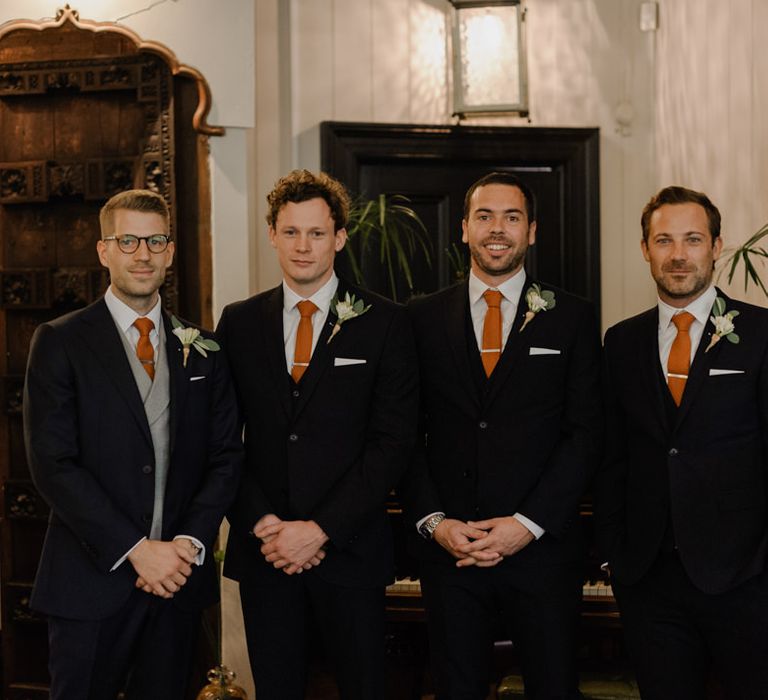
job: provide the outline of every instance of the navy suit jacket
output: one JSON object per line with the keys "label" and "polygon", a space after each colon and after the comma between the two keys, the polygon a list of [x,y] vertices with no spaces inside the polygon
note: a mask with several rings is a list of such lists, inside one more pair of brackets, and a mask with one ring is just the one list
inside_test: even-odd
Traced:
{"label": "navy suit jacket", "polygon": [[[31,342],[24,397],[24,432],[31,475],[38,490],[52,509],[32,597],[32,608],[51,615],[82,620],[102,619],[117,611],[133,590],[137,575],[128,560],[111,572],[111,567],[143,537],[149,535],[154,501],[154,451],[142,401],[117,327],[103,299],[90,306],[39,326]],[[236,403],[223,352],[211,352],[206,359],[192,349],[186,368],[182,367],[182,349],[164,312],[167,356],[170,375],[170,453],[164,506],[162,539],[169,540],[178,534],[194,536],[206,546],[207,553],[203,567],[195,567],[187,583],[172,600],[186,609],[202,608],[218,599],[213,547],[221,520],[235,493],[243,454],[236,418]]]}
{"label": "navy suit jacket", "polygon": [[731,300],[718,290],[728,309],[740,311],[734,322],[739,344],[723,339],[707,351],[715,326],[708,322],[692,364],[680,407],[670,412],[666,405],[668,389],[659,362],[657,306],[609,329],[605,338],[605,367],[607,426],[607,452],[594,492],[601,556],[610,561],[612,573],[621,583],[634,584],[647,572],[659,553],[670,518],[681,562],[694,585],[708,593],[724,592],[763,570],[768,542],[768,310]]}
{"label": "navy suit jacket", "polygon": [[[363,315],[346,321],[333,339],[329,339],[336,319],[332,308],[301,382],[294,385],[286,368],[283,326],[283,285],[227,307],[216,330],[232,367],[245,433],[246,457],[240,489],[229,515],[231,526],[225,562],[225,575],[237,580],[281,584],[287,576],[267,563],[260,551],[261,542],[251,534],[255,523],[264,515],[271,512],[286,520],[315,520],[330,538],[323,563],[303,575],[316,575],[333,584],[362,587],[387,584],[393,577],[392,539],[385,506],[387,496],[407,466],[415,436],[417,416],[417,373],[411,329],[404,308],[386,299],[339,281],[338,295],[341,299],[347,291],[372,307]],[[361,360],[358,364],[338,364],[337,358]]]}
{"label": "navy suit jacket", "polygon": [[[599,378],[600,363],[599,338],[594,311],[589,304],[547,284],[542,287],[555,291],[556,307],[538,313],[521,332],[527,305],[524,294],[534,281],[528,279],[518,304],[516,316],[503,352],[489,380],[485,378],[470,318],[467,281],[409,304],[419,355],[421,390],[421,430],[406,495],[409,528],[429,512],[442,511],[449,517],[465,521],[523,514],[547,531],[543,537],[501,563],[501,567],[535,566],[575,560],[582,554],[578,505],[599,458],[602,424]],[[455,569],[455,561],[439,544],[416,538],[423,559]]]}

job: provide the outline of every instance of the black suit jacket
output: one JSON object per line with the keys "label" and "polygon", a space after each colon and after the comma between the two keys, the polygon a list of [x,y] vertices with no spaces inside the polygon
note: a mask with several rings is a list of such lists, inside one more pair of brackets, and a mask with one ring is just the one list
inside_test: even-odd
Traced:
{"label": "black suit jacket", "polygon": [[[35,485],[52,509],[32,598],[32,607],[44,613],[75,619],[101,619],[117,611],[134,588],[136,573],[126,560],[113,572],[111,567],[150,530],[154,499],[154,453],[147,418],[119,332],[103,299],[86,308],[39,326],[31,343],[24,398],[24,430],[30,470]],[[213,551],[217,530],[236,489],[242,454],[236,418],[236,403],[223,353],[211,352],[205,359],[192,349],[186,369],[182,365],[182,347],[172,332],[169,318],[163,314],[170,379],[170,454],[163,517],[163,540],[181,534],[194,536],[206,546],[205,565],[195,568],[187,583],[174,597],[175,604],[191,609],[204,607],[218,598]]]}
{"label": "black suit jacket", "polygon": [[602,555],[610,561],[612,573],[621,582],[633,584],[647,571],[659,553],[670,518],[681,561],[693,583],[708,594],[726,591],[763,569],[768,541],[768,460],[765,449],[768,438],[768,310],[731,300],[718,290],[728,309],[741,312],[733,321],[741,342],[734,344],[723,338],[707,352],[714,328],[709,321],[692,364],[680,408],[668,410],[666,382],[660,366],[658,344],[658,311],[656,307],[610,328],[605,337],[606,406],[608,421],[606,458],[596,485],[596,504]]}
{"label": "black suit jacket", "polygon": [[[293,384],[286,366],[283,332],[283,292],[281,286],[225,308],[217,330],[232,367],[245,431],[246,460],[240,488],[229,517],[231,524],[224,574],[235,579],[281,583],[286,575],[265,561],[251,529],[264,514],[274,513],[283,519],[314,519],[330,538],[324,563],[309,572],[333,583],[362,586],[387,584],[393,576],[391,535],[384,500],[406,467],[415,436],[417,405],[417,378],[412,335],[405,310],[388,300],[340,281],[338,292],[340,299],[348,291],[372,306],[364,315],[345,322],[338,333],[328,342],[336,319],[332,308],[301,383]],[[358,364],[338,365],[335,358],[365,360]]]}
{"label": "black suit jacket", "polygon": [[[579,527],[573,527],[578,515],[578,506],[600,450],[601,416],[599,385],[599,336],[592,306],[560,290],[544,285],[556,293],[556,308],[541,312],[520,332],[527,305],[524,294],[534,281],[528,279],[518,304],[517,313],[502,355],[490,379],[485,379],[470,318],[467,282],[410,303],[409,307],[417,342],[421,383],[422,429],[407,490],[407,510],[411,526],[428,513],[443,511],[450,519],[475,520],[521,513],[545,529],[546,535],[500,565],[509,566],[572,560],[581,553]],[[436,543],[419,540],[423,557],[452,566],[455,560]]]}

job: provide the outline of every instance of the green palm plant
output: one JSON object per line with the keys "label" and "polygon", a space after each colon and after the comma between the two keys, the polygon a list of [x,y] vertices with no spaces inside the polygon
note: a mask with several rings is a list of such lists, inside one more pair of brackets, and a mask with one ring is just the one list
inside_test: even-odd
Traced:
{"label": "green palm plant", "polygon": [[760,258],[764,259],[768,258],[768,251],[763,246],[762,241],[768,234],[768,224],[767,223],[744,243],[738,247],[726,258],[725,263],[721,271],[728,270],[727,276],[729,284],[734,280],[740,261],[744,265],[744,290],[746,291],[750,282],[758,286],[768,298],[768,292],[755,264]]}
{"label": "green palm plant", "polygon": [[431,243],[426,228],[417,213],[409,205],[409,200],[401,195],[381,195],[369,200],[362,198],[353,202],[347,227],[349,242],[345,248],[356,283],[366,286],[362,262],[372,250],[378,249],[378,260],[386,269],[389,290],[393,299],[397,302],[397,272],[402,273],[410,292],[414,287],[411,262],[417,251],[421,250],[427,263],[431,267]]}

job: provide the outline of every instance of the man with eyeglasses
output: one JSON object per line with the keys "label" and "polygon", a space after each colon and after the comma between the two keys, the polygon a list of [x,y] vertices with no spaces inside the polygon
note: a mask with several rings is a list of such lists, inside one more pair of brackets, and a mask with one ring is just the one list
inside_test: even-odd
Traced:
{"label": "man with eyeglasses", "polygon": [[169,209],[160,194],[134,189],[111,197],[100,212],[102,239],[96,244],[100,262],[110,271],[110,285],[103,298],[88,307],[39,326],[31,343],[24,398],[24,427],[29,466],[35,484],[52,509],[31,603],[34,609],[49,616],[51,700],[114,700],[122,690],[127,698],[183,698],[185,693],[201,610],[216,601],[218,592],[212,549],[222,517],[236,490],[242,454],[235,399],[224,357],[208,333],[190,329],[174,332],[158,291],[173,260],[176,245],[169,238]]}

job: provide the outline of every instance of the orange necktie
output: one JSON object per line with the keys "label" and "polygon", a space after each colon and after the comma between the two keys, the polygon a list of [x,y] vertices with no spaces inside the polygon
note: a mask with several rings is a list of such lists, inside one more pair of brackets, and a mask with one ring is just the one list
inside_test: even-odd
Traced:
{"label": "orange necktie", "polygon": [[312,301],[304,300],[296,304],[301,317],[298,326],[296,339],[293,365],[291,371],[291,375],[294,381],[298,383],[309,365],[311,355],[313,332],[311,318],[313,314],[318,308]]}
{"label": "orange necktie", "polygon": [[133,324],[139,331],[139,339],[136,348],[136,353],[144,369],[152,380],[154,379],[155,370],[154,361],[154,349],[150,340],[150,333],[154,328],[154,324],[152,320],[146,317],[140,317],[135,320]]}
{"label": "orange necktie", "polygon": [[688,312],[683,312],[672,317],[672,321],[677,329],[677,334],[671,348],[668,360],[667,380],[669,388],[676,405],[680,405],[688,376],[690,364],[691,342],[689,331],[691,325],[696,318]]}
{"label": "orange necktie", "polygon": [[481,358],[487,377],[490,377],[500,357],[501,351],[502,320],[500,307],[502,298],[500,291],[488,289],[483,295],[488,307],[485,316],[483,329]]}

